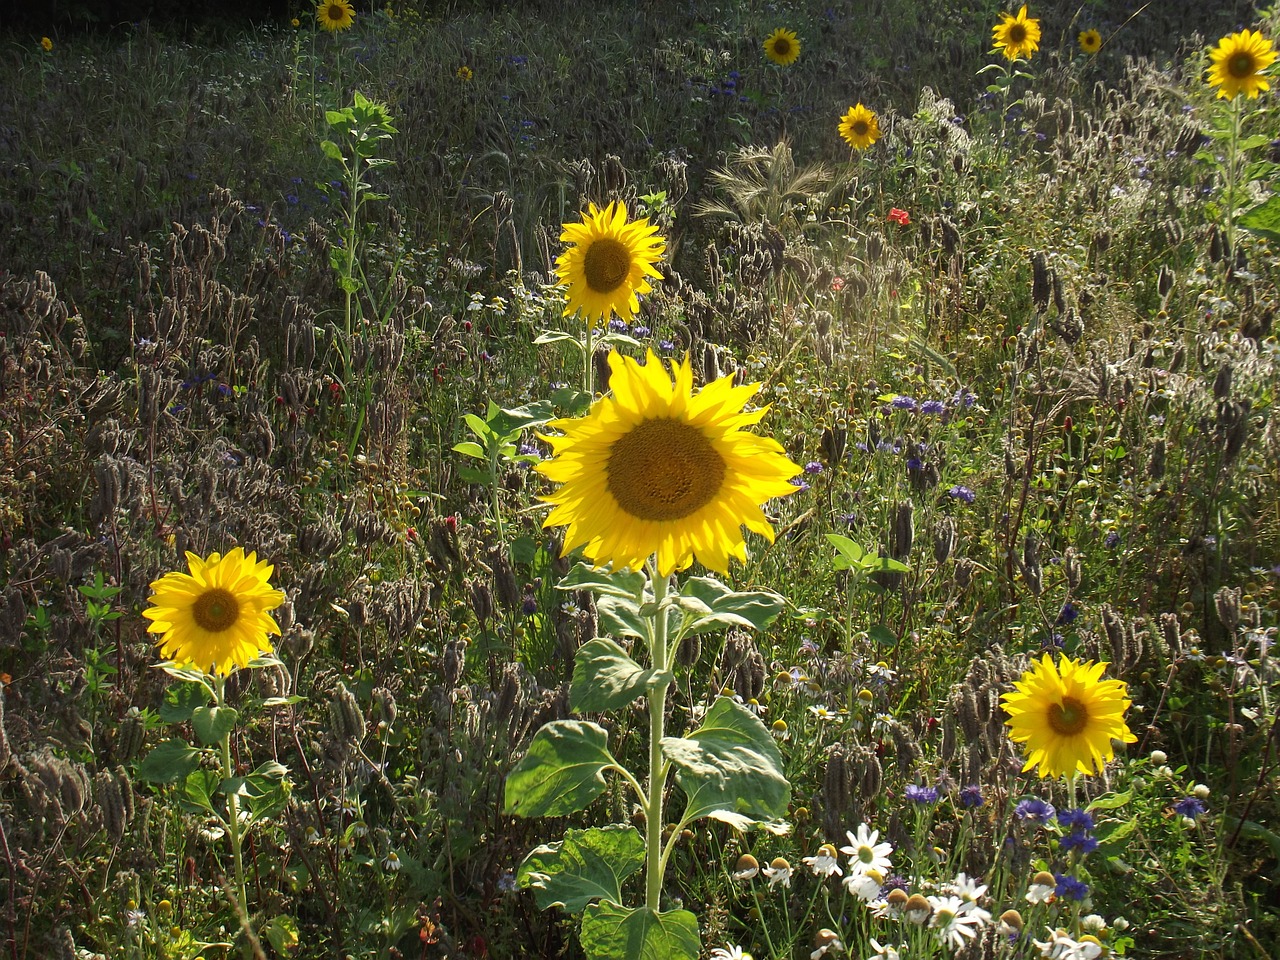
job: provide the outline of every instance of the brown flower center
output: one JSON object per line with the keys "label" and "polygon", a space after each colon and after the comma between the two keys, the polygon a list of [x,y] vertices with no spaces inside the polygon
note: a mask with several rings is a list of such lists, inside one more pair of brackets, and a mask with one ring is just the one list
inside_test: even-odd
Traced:
{"label": "brown flower center", "polygon": [[1063,698],[1062,704],[1050,704],[1047,717],[1049,725],[1055,733],[1061,736],[1074,736],[1083,731],[1088,723],[1089,717],[1086,705],[1074,698],[1069,696]]}
{"label": "brown flower center", "polygon": [[1254,57],[1250,53],[1242,51],[1229,58],[1227,68],[1231,76],[1236,79],[1245,79],[1253,75],[1257,69]]}
{"label": "brown flower center", "polygon": [[206,590],[196,599],[192,609],[192,617],[197,626],[208,632],[217,633],[227,630],[238,621],[240,613],[240,604],[231,592],[223,588],[211,588]]}
{"label": "brown flower center", "polygon": [[726,473],[724,460],[706,436],[695,427],[677,419],[651,419],[639,424],[613,444],[606,469],[608,489],[622,510],[637,519],[665,521],[677,520],[691,515],[711,501],[720,490]]}
{"label": "brown flower center", "polygon": [[631,255],[626,245],[616,239],[606,237],[592,241],[584,256],[584,274],[587,285],[595,292],[603,294],[611,293],[621,286],[630,273],[632,262]]}
{"label": "brown flower center", "polygon": [[851,129],[853,133],[856,137],[866,137],[869,132],[869,124],[867,120],[859,119],[852,124]]}
{"label": "brown flower center", "polygon": [[1007,41],[1009,45],[1016,46],[1021,46],[1027,39],[1027,29],[1024,24],[1015,22],[1009,28],[1007,35]]}
{"label": "brown flower center", "polygon": [[779,57],[785,57],[789,55],[792,49],[790,41],[784,37],[778,37],[774,43],[774,53]]}

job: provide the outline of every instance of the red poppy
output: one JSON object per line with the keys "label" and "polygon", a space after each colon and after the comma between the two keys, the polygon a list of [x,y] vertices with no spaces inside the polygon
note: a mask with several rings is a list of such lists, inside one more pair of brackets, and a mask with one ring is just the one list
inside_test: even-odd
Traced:
{"label": "red poppy", "polygon": [[904,227],[910,223],[910,217],[907,211],[895,207],[891,209],[887,217],[888,220],[893,221]]}

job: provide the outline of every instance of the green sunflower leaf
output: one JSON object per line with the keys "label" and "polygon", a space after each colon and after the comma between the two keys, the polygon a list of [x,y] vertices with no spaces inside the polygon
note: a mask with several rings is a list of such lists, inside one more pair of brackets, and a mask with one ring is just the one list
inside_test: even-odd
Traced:
{"label": "green sunflower leaf", "polygon": [[597,638],[581,646],[575,655],[575,663],[570,690],[570,702],[574,712],[615,710],[627,705],[645,693],[656,683],[673,679],[670,673],[656,669],[645,669],[630,657],[620,645],[608,638]]}
{"label": "green sunflower leaf", "polygon": [[641,609],[632,599],[611,595],[599,597],[597,601],[597,613],[601,630],[615,635],[647,638],[652,621],[647,618]]}
{"label": "green sunflower leaf", "polygon": [[193,711],[191,719],[193,729],[203,745],[210,746],[217,744],[233,729],[239,713],[233,708],[225,706],[200,706]]}
{"label": "green sunflower leaf", "polygon": [[647,581],[644,573],[637,571],[615,571],[598,569],[581,562],[574,566],[557,585],[557,589],[566,590],[587,589],[598,597],[615,596],[635,601],[640,597]]}
{"label": "green sunflower leaf", "polygon": [[155,783],[171,783],[183,780],[199,765],[200,751],[183,740],[174,738],[159,743],[138,766],[135,776],[139,780]]}
{"label": "green sunflower leaf", "polygon": [[604,770],[618,766],[607,746],[607,731],[598,724],[571,719],[549,722],[538,731],[525,755],[507,777],[503,813],[521,816],[561,816],[584,809],[605,790]]}
{"label": "green sunflower leaf", "polygon": [[697,918],[689,911],[681,910],[658,913],[646,907],[628,909],[607,901],[587,906],[581,925],[580,942],[588,960],[696,960],[702,954]]}
{"label": "green sunflower leaf", "polygon": [[165,698],[158,711],[162,720],[171,723],[179,723],[189,721],[197,709],[206,705],[209,699],[209,691],[203,682],[185,682],[172,685],[165,691]]}
{"label": "green sunflower leaf", "polygon": [[1238,218],[1237,224],[1253,234],[1275,241],[1280,241],[1280,194],[1273,194],[1264,202],[1248,210]]}
{"label": "green sunflower leaf", "polygon": [[756,819],[773,819],[785,815],[790,796],[790,786],[784,774],[782,757],[771,735],[757,716],[731,698],[721,697],[713,704],[700,727],[685,738],[664,737],[661,744],[664,755],[675,767],[675,779],[688,798],[685,819],[691,820],[721,811]]}
{"label": "green sunflower leaf", "polygon": [[699,634],[736,625],[762,631],[783,611],[786,602],[780,595],[766,591],[735,592],[713,577],[689,577],[680,590],[681,608],[693,618],[686,634]]}
{"label": "green sunflower leaf", "polygon": [[616,903],[622,900],[621,884],[644,865],[645,853],[644,840],[635,828],[626,824],[614,824],[601,828],[567,830],[563,841],[539,846],[530,852],[517,871],[516,881],[520,888],[531,890],[540,909],[558,906],[572,913],[579,913],[592,901],[602,899]]}

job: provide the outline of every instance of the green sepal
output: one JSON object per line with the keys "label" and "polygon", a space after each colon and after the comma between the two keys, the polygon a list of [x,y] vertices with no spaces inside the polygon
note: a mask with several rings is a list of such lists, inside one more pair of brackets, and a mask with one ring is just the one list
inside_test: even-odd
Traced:
{"label": "green sepal", "polygon": [[588,906],[583,916],[580,934],[580,943],[588,960],[697,960],[702,953],[697,918],[690,911],[680,910],[658,913],[646,907],[627,908],[606,901]]}
{"label": "green sepal", "polygon": [[527,752],[508,776],[505,784],[504,813],[522,816],[562,816],[582,810],[605,790],[604,770],[618,766],[607,746],[607,731],[596,723],[572,720],[558,720],[544,725],[534,737]]}
{"label": "green sepal", "polygon": [[570,704],[575,712],[616,710],[629,704],[659,683],[674,679],[671,673],[654,668],[646,670],[629,656],[621,646],[611,639],[597,638],[586,643],[575,653],[575,663],[570,690]]}
{"label": "green sepal", "polygon": [[644,865],[645,843],[639,832],[629,824],[614,824],[601,828],[567,830],[563,841],[539,846],[529,853],[517,871],[516,881],[520,888],[531,890],[540,909],[558,906],[572,913],[579,913],[592,901],[601,899],[618,903],[622,898],[621,888],[624,881]]}

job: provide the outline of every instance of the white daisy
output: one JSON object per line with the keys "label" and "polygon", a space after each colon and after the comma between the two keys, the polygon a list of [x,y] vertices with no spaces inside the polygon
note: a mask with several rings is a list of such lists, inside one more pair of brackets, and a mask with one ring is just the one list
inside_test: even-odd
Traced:
{"label": "white daisy", "polygon": [[957,948],[963,947],[966,939],[973,939],[982,925],[981,918],[972,913],[969,905],[956,896],[929,896],[929,900],[933,910],[928,925],[934,929],[941,942]]}
{"label": "white daisy", "polygon": [[810,867],[815,876],[827,878],[833,875],[841,875],[842,871],[837,858],[837,852],[834,846],[830,844],[823,844],[814,856],[802,858],[802,862]]}
{"label": "white daisy", "polygon": [[856,833],[846,831],[850,843],[839,851],[850,857],[850,873],[865,873],[871,869],[886,875],[890,872],[892,866],[889,856],[894,849],[889,842],[877,843],[879,836],[878,831],[872,830],[865,824],[860,824]]}

